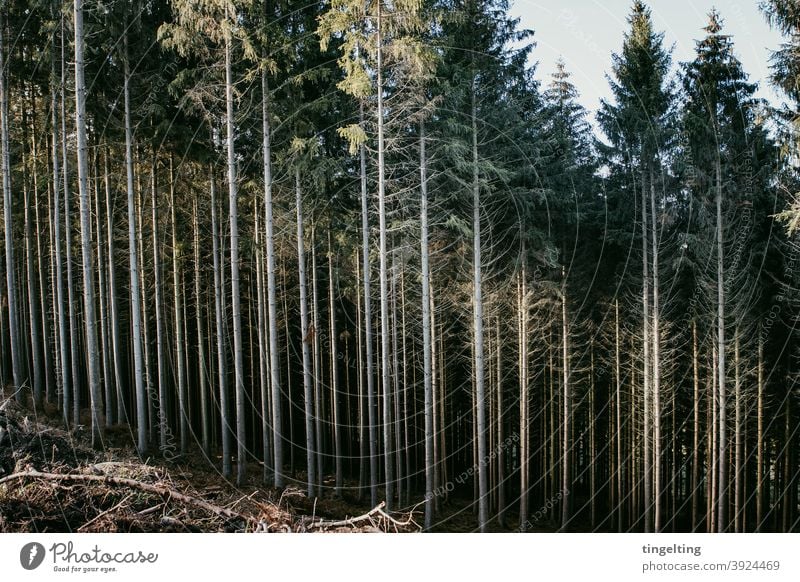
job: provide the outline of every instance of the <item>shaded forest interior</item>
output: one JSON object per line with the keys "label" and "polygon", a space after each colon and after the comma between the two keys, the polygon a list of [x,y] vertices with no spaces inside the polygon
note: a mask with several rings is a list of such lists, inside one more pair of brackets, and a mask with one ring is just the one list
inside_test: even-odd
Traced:
{"label": "shaded forest interior", "polygon": [[[771,82],[786,95],[782,109],[757,98],[719,12],[710,12],[691,62],[676,63],[645,2],[633,0],[619,52],[609,56],[612,99],[586,112],[563,61],[551,79],[537,78],[535,36],[510,17],[507,0],[187,1],[8,0],[0,5],[0,117],[3,214],[0,368],[4,397],[34,418],[45,419],[95,448],[164,467],[204,466],[203,482],[213,490],[213,474],[250,489],[262,482],[271,503],[299,487],[309,503],[344,501],[343,515],[373,508],[388,530],[418,507],[421,530],[800,532],[800,411],[796,322],[800,305],[798,144],[800,3],[796,0],[763,1],[763,16],[787,38],[773,55]],[[25,457],[9,451],[0,475],[0,502],[17,481],[2,482]],[[12,429],[3,419],[0,448]]]}

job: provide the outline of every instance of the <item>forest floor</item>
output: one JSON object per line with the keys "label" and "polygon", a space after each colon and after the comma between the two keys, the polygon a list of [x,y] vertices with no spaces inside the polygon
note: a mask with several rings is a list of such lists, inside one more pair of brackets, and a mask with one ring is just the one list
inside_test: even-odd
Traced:
{"label": "forest floor", "polygon": [[[423,508],[421,502],[388,515],[381,505],[372,507],[357,496],[353,488],[346,487],[341,497],[332,496],[333,483],[325,482],[327,493],[313,500],[306,496],[303,483],[292,481],[281,491],[262,484],[263,465],[256,463],[249,464],[246,482],[239,486],[224,478],[205,456],[196,452],[170,462],[162,458],[139,459],[134,447],[130,427],[122,425],[105,429],[103,451],[91,449],[88,431],[81,428],[66,432],[56,410],[36,415],[32,409],[19,407],[14,401],[0,399],[0,532],[174,532],[414,532],[422,530]],[[433,532],[476,532],[477,518],[471,498],[452,496],[442,504]],[[487,530],[497,532],[518,531],[512,518],[503,526],[492,520]],[[534,525],[525,530],[547,532],[553,529]]]}

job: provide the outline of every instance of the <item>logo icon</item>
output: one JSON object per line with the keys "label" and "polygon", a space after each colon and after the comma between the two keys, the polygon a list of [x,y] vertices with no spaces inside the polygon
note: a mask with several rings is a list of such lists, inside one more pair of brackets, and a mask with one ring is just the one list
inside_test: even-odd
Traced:
{"label": "logo icon", "polygon": [[43,545],[37,542],[30,542],[23,546],[20,552],[20,562],[23,568],[27,570],[33,570],[39,567],[42,563],[45,557],[45,549]]}

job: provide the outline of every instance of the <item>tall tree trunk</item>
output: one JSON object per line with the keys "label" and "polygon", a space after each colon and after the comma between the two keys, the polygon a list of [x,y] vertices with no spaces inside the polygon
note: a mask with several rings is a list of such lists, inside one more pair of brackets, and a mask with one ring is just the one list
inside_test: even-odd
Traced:
{"label": "tall tree trunk", "polygon": [[763,363],[763,339],[762,335],[763,329],[759,329],[758,348],[757,377],[757,456],[756,479],[756,524],[755,531],[759,533],[762,529],[764,521],[764,459],[764,386]]}
{"label": "tall tree trunk", "polygon": [[225,478],[229,478],[232,474],[232,455],[231,428],[229,416],[227,377],[227,362],[225,346],[223,308],[222,302],[223,294],[223,280],[222,251],[220,241],[220,233],[216,195],[216,183],[213,165],[209,167],[210,179],[211,211],[212,225],[215,315],[217,362],[217,367],[219,390],[219,400],[221,424],[222,458],[222,473]]}
{"label": "tall tree trunk", "polygon": [[201,264],[200,241],[198,210],[198,199],[193,199],[192,215],[194,242],[194,286],[196,327],[198,351],[198,388],[200,395],[200,406],[202,441],[202,450],[206,456],[210,456],[210,444],[211,440],[209,418],[208,370],[206,358],[206,350],[204,333],[203,304],[201,298]]}
{"label": "tall tree trunk", "polygon": [[6,82],[7,67],[5,61],[5,50],[3,44],[3,37],[5,30],[5,24],[0,13],[0,154],[2,169],[3,206],[6,261],[5,265],[6,273],[8,316],[13,381],[17,402],[23,402],[22,388],[25,381],[23,374],[23,367],[18,320],[17,293],[15,278],[15,268],[13,226],[13,216],[9,138],[9,101]]}
{"label": "tall tree trunk", "polygon": [[[362,143],[359,148],[361,199],[362,268],[363,286],[364,312],[364,338],[366,366],[367,415],[368,421],[369,453],[370,495],[372,507],[377,506],[378,452],[378,443],[376,413],[376,399],[374,379],[374,350],[372,328],[371,287],[370,280],[369,247],[369,209],[366,166],[366,148]],[[359,107],[359,119],[361,127],[365,127],[364,110],[363,100]]]}
{"label": "tall tree trunk", "polygon": [[329,289],[329,311],[330,351],[331,364],[330,375],[332,416],[334,439],[335,485],[334,493],[338,497],[342,495],[343,478],[342,457],[343,453],[342,446],[342,431],[339,402],[338,365],[337,333],[335,311],[334,277],[333,262],[334,258],[332,242],[331,229],[328,230],[328,267]]}
{"label": "tall tree trunk", "polygon": [[734,480],[734,533],[741,533],[742,515],[743,471],[743,424],[744,420],[741,383],[740,338],[738,326],[735,331],[734,344],[734,376],[735,398],[735,438],[734,465],[735,469]]}
{"label": "tall tree trunk", "polygon": [[692,466],[691,494],[692,500],[692,532],[697,531],[699,514],[700,490],[700,423],[699,419],[700,411],[699,372],[697,332],[697,325],[695,319],[692,322],[692,362],[693,384],[693,443]]}
{"label": "tall tree trunk", "polygon": [[177,210],[175,196],[175,174],[172,156],[170,156],[169,163],[170,189],[170,209],[172,244],[173,301],[176,339],[175,337],[177,378],[178,411],[180,434],[180,450],[183,455],[188,451],[188,442],[189,424],[187,404],[187,388],[186,384],[184,327],[182,298],[181,255],[177,231]]}
{"label": "tall tree trunk", "polygon": [[313,399],[311,348],[313,340],[312,336],[314,332],[309,328],[309,316],[307,282],[304,242],[304,230],[302,206],[302,196],[299,167],[295,167],[295,197],[297,228],[298,267],[301,330],[303,384],[306,442],[307,478],[307,494],[309,498],[315,496],[316,479],[315,434]]}
{"label": "tall tree trunk", "polygon": [[75,60],[76,123],[78,152],[78,176],[80,201],[81,241],[83,268],[84,317],[86,336],[86,349],[88,364],[88,381],[90,398],[92,445],[96,447],[101,445],[100,419],[102,412],[102,396],[100,380],[99,348],[97,334],[97,319],[95,309],[94,274],[90,233],[90,214],[88,184],[88,150],[86,126],[85,85],[84,79],[83,32],[83,0],[74,0]]}
{"label": "tall tree trunk", "polygon": [[[237,206],[238,190],[236,167],[235,144],[232,59],[232,45],[231,32],[226,27],[225,40],[225,79],[226,113],[227,169],[229,203],[232,310],[236,416],[237,464],[237,483],[242,484],[246,477],[246,462],[245,397],[242,328],[239,259],[238,208]],[[232,19],[235,15],[228,14],[229,7],[226,3],[226,19]]]}
{"label": "tall tree trunk", "polygon": [[662,487],[661,482],[663,466],[662,457],[661,416],[660,382],[661,374],[659,279],[659,252],[657,211],[653,171],[651,167],[650,172],[650,211],[652,266],[652,306],[653,310],[652,323],[652,387],[653,409],[653,464],[654,510],[654,529],[657,533],[662,531],[663,522],[662,513]]}
{"label": "tall tree trunk", "polygon": [[158,193],[157,162],[155,148],[153,148],[151,166],[152,222],[152,235],[155,307],[157,379],[158,407],[157,414],[158,418],[159,446],[161,453],[171,455],[174,445],[169,425],[167,404],[166,357],[166,340],[165,333],[163,287],[161,268],[161,245],[158,227]]}
{"label": "tall tree trunk", "polygon": [[324,478],[323,451],[324,443],[323,423],[322,384],[322,374],[320,340],[318,290],[317,279],[316,240],[316,225],[312,218],[311,241],[311,284],[312,288],[311,305],[311,329],[310,340],[312,344],[312,352],[314,400],[316,471],[317,480],[316,485],[319,494],[321,497]]}
{"label": "tall tree trunk", "polygon": [[[43,353],[40,332],[38,289],[36,281],[36,269],[33,246],[33,223],[31,211],[34,205],[30,191],[31,187],[26,176],[26,166],[23,147],[23,197],[25,209],[24,218],[24,240],[26,260],[26,278],[28,303],[30,346],[33,367],[31,375],[33,380],[33,389],[32,400],[35,407],[40,410],[43,401],[44,391],[43,377],[47,370],[42,366]],[[37,162],[35,148],[35,135],[33,135],[33,148],[31,160],[31,165],[35,168]],[[23,115],[23,124],[24,142],[27,143],[27,119]],[[34,183],[34,199],[36,187]]]}
{"label": "tall tree trunk", "polygon": [[561,315],[562,339],[562,382],[563,404],[563,428],[561,502],[562,513],[561,518],[561,531],[566,531],[571,517],[569,496],[572,488],[570,467],[571,463],[571,430],[572,400],[570,380],[569,345],[569,327],[567,315],[566,280],[564,268],[562,265]]}
{"label": "tall tree trunk", "polygon": [[113,363],[115,394],[117,402],[117,423],[129,422],[125,408],[125,395],[127,391],[124,386],[122,352],[122,343],[119,319],[120,312],[119,307],[116,271],[114,235],[114,209],[115,205],[112,199],[108,159],[109,155],[109,150],[107,146],[104,150],[104,167],[108,250],[108,283],[109,307],[111,334],[110,339]]}
{"label": "tall tree trunk", "polygon": [[718,462],[719,463],[717,508],[718,512],[717,524],[719,533],[727,531],[727,495],[728,483],[726,455],[727,451],[727,416],[725,350],[725,307],[723,233],[722,202],[722,187],[721,162],[717,157],[716,166],[716,226],[717,282],[717,358],[718,412],[719,416]]}
{"label": "tall tree trunk", "polygon": [[615,385],[616,439],[616,473],[617,532],[623,532],[623,486],[624,480],[623,455],[622,451],[623,447],[623,427],[622,423],[621,372],[619,299],[615,297],[615,362],[614,367]]}
{"label": "tall tree trunk", "polygon": [[421,252],[421,274],[422,294],[421,298],[423,341],[424,420],[425,496],[425,529],[430,530],[433,524],[434,502],[434,440],[433,423],[434,417],[432,383],[432,349],[431,326],[430,283],[428,216],[428,187],[425,125],[421,121],[420,126],[420,188],[421,204],[420,208],[421,238],[420,244]]}
{"label": "tall tree trunk", "polygon": [[267,340],[267,310],[264,290],[263,253],[261,246],[261,240],[258,205],[256,201],[253,208],[254,220],[254,246],[256,273],[258,364],[258,374],[260,390],[263,457],[263,469],[262,482],[267,483],[274,482],[274,470],[272,466],[272,461],[274,452],[271,445],[272,426],[269,385],[269,368]]}
{"label": "tall tree trunk", "polygon": [[652,526],[652,468],[651,435],[652,414],[651,405],[651,382],[650,325],[650,282],[648,252],[648,242],[647,196],[645,172],[641,172],[641,182],[642,251],[643,265],[642,301],[643,376],[643,428],[642,433],[644,448],[644,529],[646,533],[650,533]]}
{"label": "tall tree trunk", "polygon": [[[50,64],[52,73],[50,102],[52,126],[52,155],[53,189],[52,203],[53,213],[53,234],[55,251],[56,305],[58,336],[58,355],[59,369],[57,377],[57,382],[62,398],[62,414],[65,424],[69,424],[72,388],[69,358],[69,351],[68,328],[64,293],[64,273],[61,226],[61,185],[62,175],[60,171],[59,151],[60,138],[57,99],[55,50]],[[56,47],[55,30],[53,36],[53,46]],[[2,34],[2,27],[0,27],[0,37]],[[3,50],[0,46],[0,55]],[[61,41],[63,45],[63,35]]]}
{"label": "tall tree trunk", "polygon": [[279,488],[284,486],[283,465],[283,441],[279,354],[278,343],[278,326],[275,270],[274,225],[272,195],[271,141],[271,126],[269,108],[269,88],[266,70],[262,74],[262,145],[263,155],[266,257],[268,320],[269,327],[268,331],[270,366],[270,381],[272,405],[272,436],[274,467],[274,486]]}
{"label": "tall tree trunk", "polygon": [[383,430],[384,452],[385,495],[386,510],[391,511],[394,501],[394,480],[392,458],[392,426],[390,376],[390,331],[389,326],[387,242],[384,143],[383,65],[382,34],[382,2],[377,2],[376,54],[377,96],[377,128],[379,226],[379,269],[381,329],[381,387],[383,398]]}
{"label": "tall tree trunk", "polygon": [[480,195],[480,183],[477,126],[477,78],[473,76],[471,89],[472,149],[473,230],[473,329],[474,357],[473,370],[475,381],[475,394],[477,406],[477,435],[479,528],[482,532],[486,531],[488,519],[487,497],[486,438],[486,410],[484,380],[483,315],[481,248]]}

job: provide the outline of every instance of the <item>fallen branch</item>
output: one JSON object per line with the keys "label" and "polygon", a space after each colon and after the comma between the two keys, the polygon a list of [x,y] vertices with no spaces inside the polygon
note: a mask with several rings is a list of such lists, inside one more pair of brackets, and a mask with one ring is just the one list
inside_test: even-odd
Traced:
{"label": "fallen branch", "polygon": [[372,518],[382,519],[395,526],[395,531],[397,531],[397,527],[406,527],[412,525],[419,528],[417,523],[413,520],[413,510],[409,515],[408,519],[404,521],[399,521],[384,511],[385,503],[383,500],[374,508],[368,512],[359,516],[337,521],[326,521],[322,520],[309,524],[308,528],[333,528],[350,526],[354,526],[363,522],[368,522],[375,527],[375,522]]}
{"label": "fallen branch", "polygon": [[145,483],[128,478],[95,475],[77,474],[61,474],[35,471],[18,472],[0,479],[0,485],[14,480],[39,479],[62,482],[94,482],[125,487],[129,487],[178,501],[185,504],[194,506],[223,517],[240,520],[257,525],[257,520],[226,508],[211,504],[204,500],[178,492],[169,488]]}

